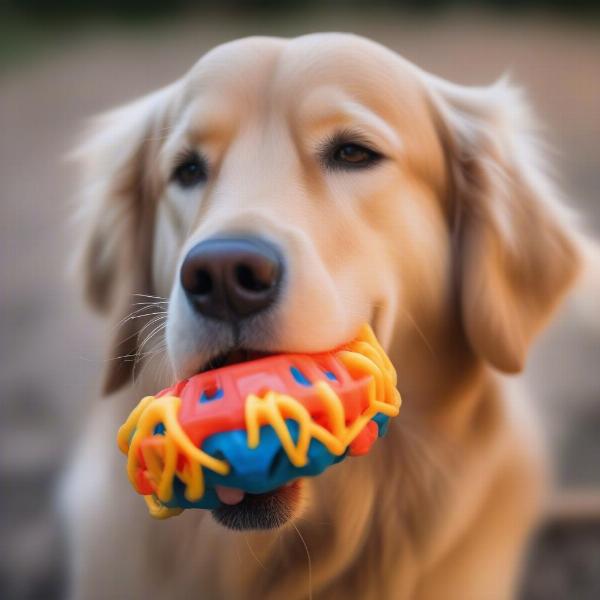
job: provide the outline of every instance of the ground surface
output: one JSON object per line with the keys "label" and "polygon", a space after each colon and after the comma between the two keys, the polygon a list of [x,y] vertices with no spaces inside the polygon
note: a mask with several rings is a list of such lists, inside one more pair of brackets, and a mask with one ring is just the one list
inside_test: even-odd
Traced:
{"label": "ground surface", "polygon": [[[503,18],[467,19],[454,16],[419,21],[400,17],[382,18],[366,15],[358,21],[323,16],[280,24],[248,23],[223,27],[211,22],[178,24],[112,33],[102,30],[65,39],[21,64],[8,64],[0,75],[0,272],[2,276],[0,287],[0,381],[2,418],[0,422],[0,484],[3,500],[3,545],[11,550],[0,553],[0,598],[46,598],[59,597],[62,555],[56,520],[49,505],[51,489],[90,400],[94,397],[102,359],[100,348],[101,326],[80,308],[71,285],[65,277],[65,265],[72,251],[73,234],[68,223],[72,173],[62,160],[86,117],[176,79],[205,50],[219,42],[253,32],[289,35],[324,29],[352,30],[385,42],[425,68],[463,83],[487,83],[508,69],[526,87],[548,128],[569,200],[582,211],[590,228],[600,233],[600,35],[597,26],[541,23],[535,19],[508,21]],[[600,483],[600,332],[570,316],[548,334],[532,358],[531,371],[564,486]],[[531,559],[524,598],[533,599],[600,598],[600,524],[594,520],[574,525],[555,524],[546,529]]]}

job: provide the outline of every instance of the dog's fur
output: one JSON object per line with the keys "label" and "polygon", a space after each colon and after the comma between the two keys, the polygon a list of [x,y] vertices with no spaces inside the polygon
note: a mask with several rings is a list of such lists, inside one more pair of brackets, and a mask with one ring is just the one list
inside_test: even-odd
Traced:
{"label": "dog's fur", "polygon": [[[452,599],[508,598],[513,596],[526,541],[537,516],[544,476],[533,423],[524,407],[526,399],[507,392],[495,372],[520,372],[531,342],[577,276],[579,260],[574,227],[547,175],[545,159],[532,132],[532,117],[521,94],[505,80],[486,88],[465,88],[430,76],[378,44],[347,34],[317,34],[294,39],[251,38],[220,46],[202,58],[180,81],[99,119],[90,140],[78,151],[87,168],[82,210],[87,228],[83,258],[85,290],[90,301],[117,323],[114,342],[107,362],[106,393],[119,392],[95,407],[70,476],[67,492],[73,554],[73,595],[77,598],[305,598]],[[114,439],[117,428],[140,397],[192,372],[232,341],[213,324],[198,321],[181,298],[177,274],[181,259],[192,245],[212,235],[233,232],[259,234],[279,245],[289,264],[285,293],[275,309],[241,333],[243,344],[268,352],[326,350],[352,337],[362,322],[370,321],[397,367],[403,410],[368,457],[348,460],[304,485],[304,506],[292,523],[272,532],[234,532],[219,526],[203,511],[189,511],[170,521],[153,522],[127,481]],[[351,172],[326,170],[315,157],[325,140],[339,130],[350,130],[387,157],[373,168]],[[201,147],[212,166],[206,186],[185,193],[168,181],[176,156],[186,144]],[[145,318],[127,318],[142,295],[170,297],[166,326],[153,336],[167,342],[140,346]],[[141,356],[135,365],[126,357]]]}

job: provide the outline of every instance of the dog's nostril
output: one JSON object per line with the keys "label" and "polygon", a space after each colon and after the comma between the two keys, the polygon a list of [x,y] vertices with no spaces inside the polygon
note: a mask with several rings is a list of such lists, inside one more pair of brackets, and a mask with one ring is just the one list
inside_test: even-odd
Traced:
{"label": "dog's nostril", "polygon": [[194,293],[200,295],[206,295],[210,293],[213,289],[213,281],[211,276],[209,272],[205,270],[198,270],[195,275],[195,280]]}
{"label": "dog's nostril", "polygon": [[237,283],[243,288],[249,291],[258,292],[265,291],[271,288],[273,283],[273,277],[271,273],[259,274],[257,270],[245,264],[240,264],[235,267],[235,275]]}

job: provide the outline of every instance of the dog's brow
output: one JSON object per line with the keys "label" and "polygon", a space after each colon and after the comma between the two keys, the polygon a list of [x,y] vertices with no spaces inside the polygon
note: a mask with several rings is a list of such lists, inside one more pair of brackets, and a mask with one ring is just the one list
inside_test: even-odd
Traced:
{"label": "dog's brow", "polygon": [[190,142],[197,144],[218,142],[230,135],[234,126],[234,120],[230,115],[226,115],[221,111],[207,111],[196,118],[191,122],[187,132],[187,136]]}
{"label": "dog's brow", "polygon": [[193,105],[187,133],[189,140],[196,143],[204,142],[217,141],[231,134],[236,125],[237,120],[234,111],[223,101],[220,105],[213,102],[204,102]]}
{"label": "dog's brow", "polygon": [[396,130],[391,126],[379,115],[359,102],[348,98],[344,98],[340,100],[338,95],[337,102],[318,102],[312,103],[310,98],[303,108],[303,119],[308,130],[321,130],[325,128],[334,126],[345,127],[356,127],[367,132],[371,131],[380,137],[396,152],[401,150],[403,146],[401,139]]}
{"label": "dog's brow", "polygon": [[205,146],[217,146],[232,135],[236,122],[226,104],[217,105],[214,101],[202,100],[196,100],[185,112],[170,133],[169,137],[160,152],[160,160],[161,168],[168,172],[172,166],[172,158],[182,146],[188,145],[193,147],[201,144]]}

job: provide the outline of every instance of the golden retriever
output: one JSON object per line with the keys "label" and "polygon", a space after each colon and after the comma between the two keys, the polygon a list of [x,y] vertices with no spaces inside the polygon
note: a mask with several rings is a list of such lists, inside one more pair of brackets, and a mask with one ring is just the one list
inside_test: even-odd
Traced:
{"label": "golden retriever", "polygon": [[[530,343],[574,281],[580,262],[577,237],[547,173],[547,165],[533,131],[533,120],[521,93],[505,80],[482,88],[457,86],[426,73],[375,42],[346,34],[314,34],[293,39],[249,38],[217,46],[177,82],[100,118],[78,154],[85,166],[81,202],[86,234],[82,257],[86,297],[117,324],[106,370],[105,393],[112,396],[95,406],[65,488],[72,553],[73,598],[266,599],[500,599],[514,597],[525,546],[538,512],[545,474],[534,421],[527,416],[526,399],[507,391],[497,372],[514,373],[522,370]],[[319,477],[261,496],[221,489],[223,508],[211,513],[191,510],[169,521],[153,521],[128,482],[114,438],[118,427],[141,396],[206,368],[272,353],[324,351],[352,338],[362,323],[370,322],[396,366],[404,408],[369,456],[348,460]]]}

